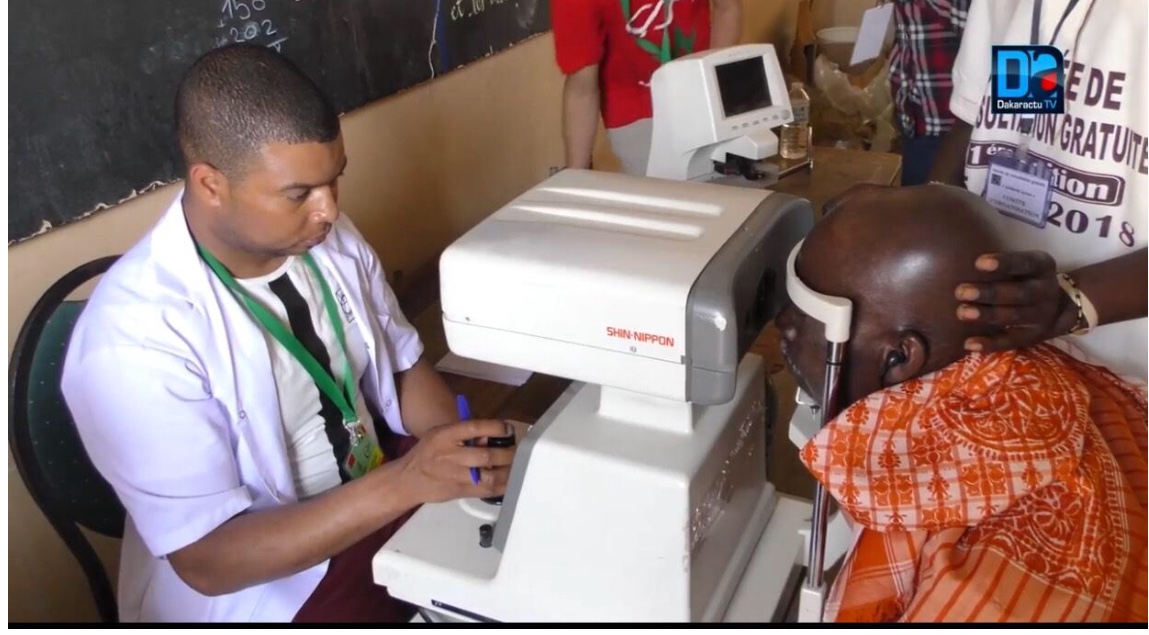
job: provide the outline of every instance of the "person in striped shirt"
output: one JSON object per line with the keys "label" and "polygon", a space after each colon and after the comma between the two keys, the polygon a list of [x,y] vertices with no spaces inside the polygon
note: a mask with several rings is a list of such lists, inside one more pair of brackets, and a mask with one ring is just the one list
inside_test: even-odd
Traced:
{"label": "person in striped shirt", "polygon": [[961,42],[971,0],[894,0],[895,40],[890,59],[889,76],[895,107],[895,123],[900,132],[903,152],[902,186],[926,184],[943,136],[955,123],[949,107],[953,86],[952,73]]}

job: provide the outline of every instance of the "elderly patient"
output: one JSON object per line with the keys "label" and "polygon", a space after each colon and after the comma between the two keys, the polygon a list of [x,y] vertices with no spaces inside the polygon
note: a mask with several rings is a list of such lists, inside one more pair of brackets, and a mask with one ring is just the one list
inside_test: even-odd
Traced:
{"label": "elderly patient", "polygon": [[[1002,248],[985,222],[980,199],[958,188],[934,185],[870,192],[854,197],[816,226],[803,245],[794,267],[799,278],[813,290],[853,300],[854,318],[841,387],[847,408],[802,449],[801,458],[859,530],[826,604],[827,621],[1146,621],[1146,401],[1143,394],[1105,369],[1086,364],[1049,345],[1003,353],[964,353],[963,340],[978,333],[954,318],[953,290],[959,282],[978,279],[969,262]],[[811,395],[822,395],[823,326],[790,305],[778,318],[784,355],[800,385]]]}

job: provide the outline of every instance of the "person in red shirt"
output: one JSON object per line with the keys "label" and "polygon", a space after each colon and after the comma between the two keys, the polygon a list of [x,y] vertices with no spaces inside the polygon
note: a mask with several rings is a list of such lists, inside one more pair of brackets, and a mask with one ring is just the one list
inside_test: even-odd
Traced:
{"label": "person in red shirt", "polygon": [[627,173],[645,174],[650,143],[652,108],[649,84],[652,73],[664,62],[702,50],[732,46],[737,43],[742,27],[742,0],[551,0],[556,62],[566,77],[563,99],[563,127],[566,167],[589,169],[600,113],[614,152]]}

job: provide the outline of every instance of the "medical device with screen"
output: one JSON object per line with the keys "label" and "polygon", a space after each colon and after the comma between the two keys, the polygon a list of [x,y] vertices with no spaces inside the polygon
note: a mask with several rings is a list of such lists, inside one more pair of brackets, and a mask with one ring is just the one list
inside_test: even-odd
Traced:
{"label": "medical device with screen", "polygon": [[719,91],[725,116],[730,117],[772,106],[763,57],[751,58],[714,66]]}

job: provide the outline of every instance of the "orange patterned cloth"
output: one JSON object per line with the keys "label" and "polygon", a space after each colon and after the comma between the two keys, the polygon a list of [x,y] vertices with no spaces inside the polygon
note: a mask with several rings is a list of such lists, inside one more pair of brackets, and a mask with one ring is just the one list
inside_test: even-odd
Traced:
{"label": "orange patterned cloth", "polygon": [[846,622],[901,621],[930,622],[1146,622],[1147,534],[1146,396],[1101,367],[1090,366],[1048,346],[1007,353],[972,354],[938,372],[880,391],[846,409],[802,449],[802,460],[860,529],[827,600],[825,620]]}

